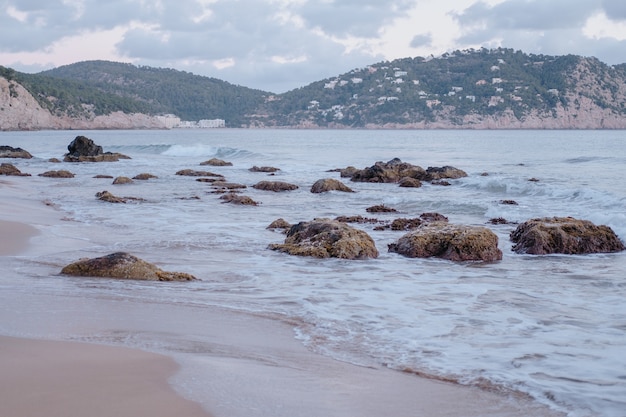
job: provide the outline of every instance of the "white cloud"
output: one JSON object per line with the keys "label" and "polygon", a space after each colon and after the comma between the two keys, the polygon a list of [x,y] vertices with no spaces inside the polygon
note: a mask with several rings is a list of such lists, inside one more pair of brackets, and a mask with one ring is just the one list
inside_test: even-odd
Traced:
{"label": "white cloud", "polygon": [[279,92],[333,76],[380,61],[411,56],[437,55],[456,49],[505,46],[532,53],[593,55],[609,63],[626,62],[626,2],[622,0],[392,0],[150,0],[1,0],[0,5],[0,64],[20,70],[41,69],[89,59],[106,59],[160,67],[169,67],[223,79],[237,84]]}

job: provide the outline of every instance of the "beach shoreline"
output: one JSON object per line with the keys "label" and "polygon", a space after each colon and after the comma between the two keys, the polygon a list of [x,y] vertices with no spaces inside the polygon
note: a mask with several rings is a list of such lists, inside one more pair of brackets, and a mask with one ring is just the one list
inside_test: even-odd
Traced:
{"label": "beach shoreline", "polygon": [[[294,337],[293,326],[288,321],[215,307],[196,308],[184,305],[143,302],[134,303],[95,297],[90,299],[25,291],[21,293],[0,295],[0,311],[8,324],[8,334],[0,338],[0,403],[8,409],[2,415],[102,415],[126,415],[115,407],[125,404],[134,416],[174,415],[230,417],[335,416],[340,417],[358,415],[362,417],[424,415],[435,417],[465,416],[488,417],[556,416],[561,415],[532,400],[434,380],[379,367],[358,366],[311,352]],[[47,227],[63,227],[63,215],[28,193],[28,180],[1,189],[4,204],[12,208],[0,210],[0,231],[15,235],[2,258],[23,254],[44,255],[51,250]],[[74,383],[60,383],[62,373],[71,371]],[[47,400],[28,405],[28,400],[46,392]],[[110,373],[109,385],[102,385],[101,372]],[[174,411],[161,405],[166,398],[169,404],[187,412]],[[64,409],[69,401],[79,409],[73,414]],[[89,405],[100,401],[102,413],[98,414]],[[73,244],[80,245],[82,240],[64,235]],[[133,393],[139,383],[145,388],[136,397]],[[150,352],[171,356],[173,361]],[[137,339],[138,346],[126,342]],[[175,361],[181,366],[176,372]]]}

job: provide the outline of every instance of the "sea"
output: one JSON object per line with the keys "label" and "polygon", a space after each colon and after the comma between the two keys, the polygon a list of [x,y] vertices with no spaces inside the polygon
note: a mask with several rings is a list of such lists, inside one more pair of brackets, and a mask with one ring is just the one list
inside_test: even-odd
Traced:
{"label": "sea", "polygon": [[[523,393],[571,417],[626,417],[626,253],[540,256],[513,253],[509,235],[520,222],[539,217],[570,216],[610,227],[626,242],[626,132],[617,130],[582,131],[574,130],[315,130],[177,129],[173,130],[136,130],[0,132],[0,145],[20,146],[35,156],[28,160],[5,160],[33,177],[6,177],[8,181],[27,184],[32,196],[57,210],[64,221],[46,231],[57,237],[58,243],[36,253],[2,257],[0,282],[5,316],[18,317],[21,303],[34,295],[70,294],[78,299],[107,299],[126,304],[150,301],[162,306],[217,307],[284,320],[293,326],[295,339],[316,353],[360,365],[377,365],[471,385],[486,386]],[[458,263],[440,259],[410,259],[386,250],[406,232],[375,229],[376,224],[351,224],[372,236],[381,255],[375,260],[322,259],[293,256],[267,249],[270,244],[284,242],[283,232],[266,228],[279,217],[292,224],[313,219],[358,215],[383,221],[416,217],[430,211],[446,216],[450,223],[487,227],[498,235],[502,261]],[[79,258],[100,256],[121,250],[157,263],[165,270],[192,273],[199,280],[185,284],[83,280],[58,275],[61,267]],[[351,182],[333,170],[350,166],[362,168],[395,158],[424,168],[450,165],[465,171],[469,176],[449,181],[449,186],[426,183],[420,188],[401,188],[394,184]],[[47,327],[20,328],[17,320],[0,320],[0,334],[67,339],[85,336],[81,319],[54,321],[66,306],[45,306]],[[259,203],[256,207],[225,204],[208,184],[174,173],[183,169],[207,170],[248,187],[240,191]],[[123,153],[132,159],[108,163],[50,163],[49,158],[62,159],[70,142],[79,134],[88,136],[106,151]],[[160,337],[176,344],[174,336],[138,331],[131,335],[100,334],[95,340],[137,347],[155,347]],[[338,178],[356,192],[310,193],[311,184],[322,178]],[[288,182],[300,186],[297,190],[279,193],[254,189],[253,185],[263,180]],[[112,179],[93,178],[97,175],[131,176],[152,173],[156,178],[127,185],[112,185]],[[120,197],[132,196],[143,200],[116,205],[98,200],[94,194],[106,190]],[[37,174],[65,168],[76,175],[72,179],[43,178]],[[396,213],[370,214],[365,208],[382,204],[397,209]],[[232,162],[232,167],[199,166],[212,157]],[[280,168],[274,175],[249,171],[254,165]],[[490,224],[493,218],[506,218],[507,224]]]}

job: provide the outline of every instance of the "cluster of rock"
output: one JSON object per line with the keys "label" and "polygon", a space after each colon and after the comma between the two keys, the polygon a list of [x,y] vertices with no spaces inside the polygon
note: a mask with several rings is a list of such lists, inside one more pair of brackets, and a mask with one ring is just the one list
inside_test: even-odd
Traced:
{"label": "cluster of rock", "polygon": [[[412,258],[435,257],[457,262],[473,261],[490,262],[501,260],[503,255],[500,249],[497,235],[485,227],[450,224],[445,216],[438,213],[423,213],[417,218],[398,218],[388,221],[358,216],[316,219],[292,225],[282,219],[276,220],[267,228],[286,231],[284,243],[269,245],[269,249],[295,255],[321,258],[368,259],[380,256],[374,240],[365,232],[347,223],[376,224],[375,229],[407,232],[387,248],[389,252]],[[549,218],[532,219],[519,225],[509,236],[513,244],[512,250],[517,253],[539,255],[556,253],[575,254],[615,252],[625,250],[624,244],[608,226],[597,226],[586,220],[553,217]],[[348,168],[336,170],[354,182],[395,183],[402,187],[420,187],[423,181],[429,181],[433,184],[450,185],[447,179],[458,179],[468,175],[463,171],[450,166],[422,168],[396,158],[386,162],[378,162],[364,169]],[[62,274],[132,279],[189,281],[196,278],[187,274],[166,272],[127,253],[115,253],[99,258],[81,260],[63,268]],[[227,181],[223,175],[201,170],[182,169],[176,175],[196,177],[196,181],[208,183],[224,203],[254,206],[260,204],[249,197],[237,193],[248,186]],[[65,160],[72,162],[92,162],[115,161],[127,157],[120,154],[104,153],[100,147],[84,136],[78,136],[70,143]],[[339,192],[354,193],[352,189],[337,179],[325,178],[316,181],[310,189],[311,193]],[[251,186],[258,191],[285,192],[299,189],[298,185],[280,181],[264,181]],[[118,197],[106,190],[96,194],[97,199],[111,203],[124,203],[144,200],[132,197]],[[1,146],[0,157],[11,158],[32,158],[24,149]],[[112,184],[125,184],[157,177],[148,173],[142,173],[132,178],[116,177]],[[28,176],[11,164],[1,163],[0,175]],[[382,204],[366,208],[367,213],[393,214],[398,211]],[[70,178],[75,175],[65,169],[38,174],[45,177]],[[274,175],[280,168],[253,166],[250,171]],[[232,163],[214,158],[200,164],[214,166],[232,166]],[[509,224],[505,219],[491,219],[491,224]],[[515,205],[513,200],[501,200],[500,204]]]}
{"label": "cluster of rock", "polygon": [[341,177],[348,177],[351,181],[358,182],[387,183],[397,183],[403,187],[421,187],[423,181],[437,182],[446,179],[456,179],[466,177],[467,173],[457,168],[449,166],[439,167],[428,167],[426,170],[419,166],[404,162],[397,157],[387,162],[378,161],[373,165],[360,170],[353,167],[349,167],[339,170]]}

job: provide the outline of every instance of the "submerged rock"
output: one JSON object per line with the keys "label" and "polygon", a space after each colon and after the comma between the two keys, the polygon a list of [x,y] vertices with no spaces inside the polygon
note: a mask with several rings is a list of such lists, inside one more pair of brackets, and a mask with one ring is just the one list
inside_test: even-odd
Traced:
{"label": "submerged rock", "polygon": [[184,169],[176,172],[176,175],[182,176],[203,177],[213,177],[224,178],[222,175],[213,173],[208,171],[201,171],[189,169]]}
{"label": "submerged rock", "polygon": [[551,218],[538,218],[529,220],[521,224],[511,233],[510,238],[514,245],[512,249],[517,253],[523,253],[539,255],[556,253],[569,254],[608,253],[623,251],[625,247],[618,237],[610,227],[603,225],[598,226],[587,220],[581,220],[570,217],[553,217]]}
{"label": "submerged rock", "polygon": [[144,180],[155,179],[159,177],[149,173],[140,173],[132,178],[132,179],[137,180]]}
{"label": "submerged rock", "polygon": [[387,206],[383,204],[379,205],[377,205],[366,208],[366,211],[370,213],[392,213],[397,212],[397,210],[393,208]]}
{"label": "submerged rock", "polygon": [[101,277],[123,279],[145,280],[154,281],[191,281],[196,279],[193,275],[177,272],[166,272],[154,265],[125,252],[117,252],[102,257],[87,259],[82,259],[66,266],[61,270],[61,274],[86,277]]}
{"label": "submerged rock", "polygon": [[123,176],[117,176],[112,183],[114,185],[118,185],[129,184],[133,183],[133,180],[130,178]]}
{"label": "submerged rock", "polygon": [[431,222],[423,225],[401,237],[397,242],[389,245],[389,252],[394,252],[412,258],[418,258],[436,257],[454,261],[496,261],[502,259],[502,253],[498,246],[498,237],[489,229],[481,227],[454,225],[443,222]]}
{"label": "submerged rock", "polygon": [[259,203],[255,201],[251,198],[247,196],[244,196],[232,193],[228,193],[220,197],[221,201],[222,199],[224,203],[229,203],[239,205],[248,205],[257,206]]}
{"label": "submerged rock", "polygon": [[290,228],[283,244],[275,244],[269,245],[269,249],[275,250],[298,256],[310,256],[320,258],[365,259],[378,257],[378,251],[372,238],[365,232],[338,221],[327,219],[318,219],[308,222],[300,222]]}
{"label": "submerged rock", "polygon": [[321,179],[316,181],[311,188],[311,193],[322,193],[331,191],[350,192],[355,192],[351,188],[347,186],[340,181],[335,179]]}

